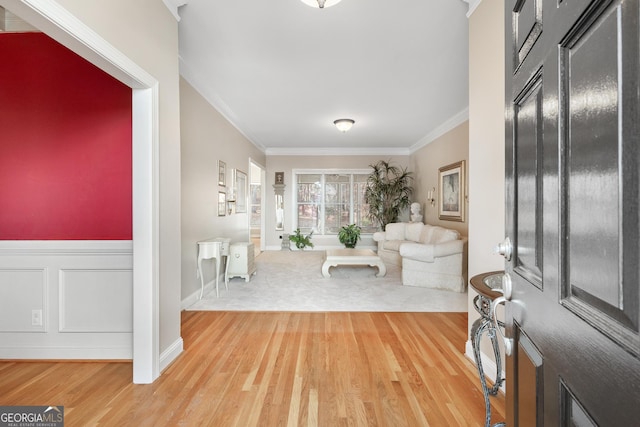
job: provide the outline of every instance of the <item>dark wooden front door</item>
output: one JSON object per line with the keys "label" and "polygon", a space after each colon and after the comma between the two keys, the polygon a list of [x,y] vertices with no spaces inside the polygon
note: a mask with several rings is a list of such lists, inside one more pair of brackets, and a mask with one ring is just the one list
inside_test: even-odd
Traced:
{"label": "dark wooden front door", "polygon": [[640,344],[639,157],[640,88],[639,83],[639,0],[582,1],[578,0],[506,0],[506,156],[507,214],[506,233],[514,247],[505,267],[514,288],[505,305],[506,335],[512,344],[507,360],[508,426],[640,426]]}

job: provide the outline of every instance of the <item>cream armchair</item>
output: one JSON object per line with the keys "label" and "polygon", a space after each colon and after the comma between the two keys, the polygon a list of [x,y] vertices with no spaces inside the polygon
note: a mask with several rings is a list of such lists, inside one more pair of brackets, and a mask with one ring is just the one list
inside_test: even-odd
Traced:
{"label": "cream armchair", "polygon": [[437,226],[427,225],[420,223],[394,223],[386,225],[386,231],[374,233],[373,238],[378,244],[378,254],[385,263],[402,266],[402,284],[408,286],[415,286],[444,289],[460,292],[464,292],[466,288],[466,278],[467,272],[465,250],[466,239],[460,238],[458,231]]}

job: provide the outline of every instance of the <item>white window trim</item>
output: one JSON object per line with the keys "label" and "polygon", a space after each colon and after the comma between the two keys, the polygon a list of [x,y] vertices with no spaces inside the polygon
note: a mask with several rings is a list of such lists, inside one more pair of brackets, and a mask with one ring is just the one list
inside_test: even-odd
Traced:
{"label": "white window trim", "polygon": [[[297,179],[297,175],[302,174],[306,175],[321,174],[323,178],[321,182],[324,189],[325,181],[323,176],[331,174],[341,174],[350,175],[350,187],[353,188],[353,174],[364,175],[369,175],[372,171],[369,169],[351,169],[325,168],[323,169],[292,169],[292,183],[293,187],[292,192],[292,208],[291,215],[293,227],[293,231],[298,228],[298,218]],[[321,232],[317,235],[327,236],[336,235],[334,234],[324,234],[325,206],[324,201],[321,206],[322,228]],[[350,211],[350,218],[351,224],[354,220],[354,213],[352,208]],[[350,206],[353,206],[353,192],[350,192]]]}

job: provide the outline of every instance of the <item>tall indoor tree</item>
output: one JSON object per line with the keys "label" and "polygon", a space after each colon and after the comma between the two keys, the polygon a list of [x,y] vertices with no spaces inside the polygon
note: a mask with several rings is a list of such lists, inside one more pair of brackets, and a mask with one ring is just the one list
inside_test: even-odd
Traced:
{"label": "tall indoor tree", "polygon": [[364,196],[366,202],[369,206],[369,210],[368,214],[371,220],[378,223],[383,231],[385,230],[386,224],[396,222],[402,210],[407,208],[411,203],[411,197],[413,190],[411,184],[413,179],[412,173],[403,168],[393,165],[388,161],[381,160],[376,163],[371,165],[372,171],[367,179],[367,185]]}

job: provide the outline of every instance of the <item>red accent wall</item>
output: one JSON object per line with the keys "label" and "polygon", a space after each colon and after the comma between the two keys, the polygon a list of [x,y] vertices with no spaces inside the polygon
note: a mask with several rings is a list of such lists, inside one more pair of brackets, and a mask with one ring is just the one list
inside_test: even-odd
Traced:
{"label": "red accent wall", "polygon": [[40,32],[20,34],[0,34],[0,179],[0,240],[132,240],[132,90]]}

